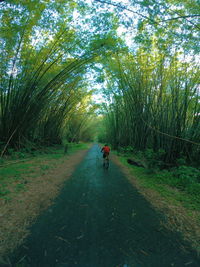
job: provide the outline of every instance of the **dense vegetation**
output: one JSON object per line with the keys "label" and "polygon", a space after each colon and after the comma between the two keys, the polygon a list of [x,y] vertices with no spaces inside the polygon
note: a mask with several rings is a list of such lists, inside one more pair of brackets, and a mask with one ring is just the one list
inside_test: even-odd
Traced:
{"label": "dense vegetation", "polygon": [[171,163],[182,157],[188,161],[195,161],[200,159],[200,123],[199,82],[200,71],[196,66],[189,63],[179,61],[176,54],[170,58],[167,57],[155,49],[149,54],[141,50],[135,55],[117,55],[110,60],[107,67],[106,79],[108,79],[109,87],[109,94],[112,94],[112,102],[108,107],[108,111],[106,117],[107,133],[107,137],[114,147],[123,147],[130,146],[137,150],[143,151],[147,149],[151,149],[155,152],[160,154],[162,158],[165,162]]}
{"label": "dense vegetation", "polygon": [[[170,227],[185,233],[185,238],[193,244],[193,248],[200,253],[199,241],[200,175],[200,10],[199,0],[0,0],[0,196],[2,207],[0,217],[5,225],[0,237],[3,251],[7,250],[3,239],[8,240],[8,246],[14,247],[27,232],[23,231],[31,219],[52,200],[61,184],[71,172],[72,168],[82,158],[76,157],[67,159],[70,154],[80,149],[88,149],[90,142],[108,143],[111,147],[111,154],[116,154],[132,175],[127,177],[154,207],[164,212]],[[101,159],[95,158],[96,165],[100,167]],[[23,257],[18,264],[23,265]],[[0,255],[0,266],[3,259]]]}
{"label": "dense vegetation", "polygon": [[102,131],[99,139],[109,141],[115,149],[134,151],[143,151],[146,157],[162,162],[162,167],[192,164],[199,166],[200,154],[200,97],[199,84],[200,80],[199,59],[199,40],[200,28],[199,19],[200,15],[198,1],[131,1],[125,5],[111,1],[97,1],[114,7],[121,21],[120,14],[122,14],[124,26],[133,31],[134,27],[133,18],[138,18],[138,23],[136,24],[135,43],[128,52],[120,51],[113,53],[109,59],[103,60],[104,68],[101,78],[107,103],[104,107],[105,115],[103,121],[105,135]]}
{"label": "dense vegetation", "polygon": [[86,139],[86,141],[92,137],[88,128],[91,124],[90,121],[96,107],[91,104],[91,97],[92,91],[87,89],[87,82],[84,78],[88,68],[98,54],[103,48],[101,42],[98,44],[91,40],[83,50],[84,43],[73,25],[72,17],[74,9],[76,5],[73,1],[59,1],[55,2],[47,1],[19,1],[18,3],[11,1],[7,1],[1,4],[1,8],[0,17],[2,22],[1,27],[1,42],[0,46],[1,56],[1,67],[0,104],[0,139],[2,151],[1,156],[5,153],[9,152],[9,148],[20,149],[28,147],[34,147],[34,144],[47,145],[61,143],[63,139],[70,142]]}
{"label": "dense vegetation", "polygon": [[[105,1],[101,0],[87,1],[78,0],[40,1],[1,1],[0,18],[2,22],[0,29],[1,74],[0,95],[0,135],[1,157],[12,149],[22,149],[44,145],[93,140],[99,131],[99,140],[109,142],[114,148],[141,151],[169,165],[180,161],[184,164],[193,162],[198,165],[200,157],[200,114],[199,91],[199,45],[200,17],[198,1],[173,0],[117,1]],[[91,99],[97,85],[101,87],[101,92],[104,96],[105,101],[101,106],[102,117],[96,119],[98,106]]]}

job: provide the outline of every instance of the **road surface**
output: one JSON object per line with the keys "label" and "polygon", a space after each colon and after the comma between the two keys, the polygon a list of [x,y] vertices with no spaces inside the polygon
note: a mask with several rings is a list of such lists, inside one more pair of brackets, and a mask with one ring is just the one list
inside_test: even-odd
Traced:
{"label": "road surface", "polygon": [[55,267],[62,267],[60,266],[72,267],[76,266],[83,267],[185,267],[199,267],[200,263],[195,254],[183,241],[180,236],[176,233],[171,232],[163,227],[161,222],[165,220],[164,215],[158,213],[137,191],[128,181],[124,176],[118,167],[111,162],[109,170],[102,169],[102,155],[98,145],[94,145],[89,151],[83,161],[77,167],[71,178],[67,180],[62,191],[55,201],[53,205],[40,216],[31,228],[31,233],[23,245],[16,250],[11,257],[12,266]]}

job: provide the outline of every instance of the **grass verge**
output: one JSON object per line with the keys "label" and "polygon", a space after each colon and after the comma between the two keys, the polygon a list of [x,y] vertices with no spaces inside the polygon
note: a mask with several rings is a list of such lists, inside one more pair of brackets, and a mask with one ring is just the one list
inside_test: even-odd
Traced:
{"label": "grass verge", "polygon": [[60,163],[61,163],[69,156],[79,150],[87,149],[89,144],[81,143],[77,144],[70,145],[67,155],[63,153],[63,148],[61,147],[48,148],[45,153],[39,153],[34,155],[34,156],[18,160],[18,161],[10,159],[1,164],[0,171],[0,199],[8,201],[12,198],[13,194],[17,193],[20,191],[26,191],[26,186],[28,182],[28,178],[33,178],[39,175],[44,175],[50,170],[56,167]]}
{"label": "grass verge", "polygon": [[0,187],[1,191],[0,200],[0,266],[3,262],[1,256],[11,252],[16,247],[22,243],[24,239],[28,234],[28,227],[42,211],[52,204],[53,200],[58,194],[63,184],[71,175],[77,164],[81,161],[89,147],[89,144],[78,144],[70,147],[67,154],[64,154],[62,148],[56,148],[47,154],[38,155],[26,161],[13,164],[10,164],[0,168]]}
{"label": "grass verge", "polygon": [[[131,183],[135,185],[137,188],[154,207],[164,213],[166,217],[166,227],[172,230],[172,229],[181,233],[184,239],[188,241],[197,252],[200,256],[200,202],[200,196],[195,194],[191,194],[180,190],[174,187],[170,186],[168,181],[173,180],[172,174],[166,172],[158,171],[155,173],[149,172],[148,169],[138,167],[128,164],[127,160],[130,156],[123,155],[119,155],[118,158],[126,173]],[[166,180],[166,175],[168,176]]]}

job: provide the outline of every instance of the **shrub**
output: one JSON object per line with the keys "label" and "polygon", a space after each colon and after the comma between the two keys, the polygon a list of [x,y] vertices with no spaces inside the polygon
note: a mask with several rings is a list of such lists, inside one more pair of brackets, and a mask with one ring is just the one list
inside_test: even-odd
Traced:
{"label": "shrub", "polygon": [[182,166],[186,164],[186,159],[184,158],[178,158],[176,161],[177,165]]}
{"label": "shrub", "polygon": [[190,184],[187,189],[187,192],[193,195],[200,196],[200,183],[196,184],[198,183],[193,183],[195,184]]}
{"label": "shrub", "polygon": [[7,154],[12,156],[13,152],[14,154],[14,149],[13,148],[9,148],[7,151]]}
{"label": "shrub", "polygon": [[148,149],[144,151],[143,154],[147,161],[148,168],[152,169],[155,168],[162,168],[164,164],[163,159],[164,161],[165,151],[161,149],[155,152],[154,153],[153,149]]}
{"label": "shrub", "polygon": [[120,146],[119,146],[117,150],[118,152],[123,153],[129,153],[127,154],[132,153],[134,152],[134,150],[132,146],[122,146],[124,147]]}
{"label": "shrub", "polygon": [[188,166],[181,166],[177,168],[174,171],[174,176],[179,177],[187,176],[189,178],[197,182],[200,182],[200,170],[196,168]]}
{"label": "shrub", "polygon": [[175,179],[176,183],[176,186],[182,189],[186,189],[188,186],[188,189],[191,185],[198,184],[200,181],[200,172],[198,169],[191,167],[185,166],[181,166],[173,170],[173,175]]}
{"label": "shrub", "polygon": [[20,158],[25,158],[26,154],[25,156],[25,153],[18,151],[20,152],[15,152],[16,157],[22,159]]}

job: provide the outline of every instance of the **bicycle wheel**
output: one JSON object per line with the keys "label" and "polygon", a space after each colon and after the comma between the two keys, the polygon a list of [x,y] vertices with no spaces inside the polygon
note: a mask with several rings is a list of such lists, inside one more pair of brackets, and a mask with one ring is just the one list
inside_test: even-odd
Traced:
{"label": "bicycle wheel", "polygon": [[109,167],[109,159],[106,159],[105,164],[106,165],[104,165],[107,170]]}

